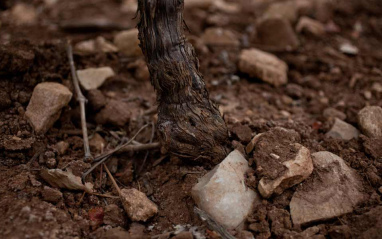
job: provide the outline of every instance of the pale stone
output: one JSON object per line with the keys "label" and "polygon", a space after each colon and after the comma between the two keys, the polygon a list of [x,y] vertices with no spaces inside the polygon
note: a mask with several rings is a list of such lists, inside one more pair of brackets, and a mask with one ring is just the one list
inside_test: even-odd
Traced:
{"label": "pale stone", "polygon": [[335,109],[336,108],[326,108],[323,112],[323,116],[327,119],[333,119],[337,118],[341,120],[345,120],[347,116],[346,115],[346,114],[340,111]]}
{"label": "pale stone", "polygon": [[108,78],[115,75],[114,71],[109,67],[103,67],[99,68],[89,68],[82,70],[77,70],[78,78],[81,85],[85,90],[93,90],[99,88],[106,80]]}
{"label": "pale stone", "polygon": [[329,132],[326,133],[326,136],[329,137],[337,139],[348,140],[350,140],[354,138],[357,139],[359,135],[359,131],[353,126],[337,118],[336,117],[333,125]]}
{"label": "pale stone", "polygon": [[61,141],[59,142],[55,145],[55,149],[56,149],[59,155],[64,155],[67,151],[69,147],[69,143],[65,141]]}
{"label": "pale stone", "polygon": [[56,4],[58,0],[44,0],[45,5],[49,7],[50,7]]}
{"label": "pale stone", "polygon": [[288,67],[286,63],[279,59],[275,56],[271,54],[253,48],[251,49],[243,50],[240,55],[239,62],[239,69],[243,72],[249,74],[250,77],[256,77],[275,86],[279,86],[288,83],[287,75]]}
{"label": "pale stone", "polygon": [[358,122],[363,133],[368,136],[374,138],[381,138],[382,136],[382,108],[378,106],[368,106],[364,108],[358,113]]}
{"label": "pale stone", "polygon": [[142,52],[139,46],[140,40],[139,42],[138,35],[138,29],[130,29],[132,30],[128,30],[120,32],[114,37],[114,43],[120,51],[128,57],[137,57],[142,55]]}
{"label": "pale stone", "polygon": [[146,221],[150,218],[154,216],[158,212],[158,208],[156,204],[149,200],[146,195],[142,192],[141,192],[136,189],[133,188],[129,189],[122,189],[121,192],[121,198],[123,206],[127,214],[132,221]]}
{"label": "pale stone", "polygon": [[277,18],[279,17],[287,20],[291,23],[294,23],[297,19],[298,13],[298,9],[296,3],[293,1],[285,1],[281,2],[271,3],[262,16],[263,19],[268,18]]}
{"label": "pale stone", "polygon": [[97,50],[107,53],[105,52],[117,52],[118,50],[118,48],[114,45],[101,36],[100,36],[95,39],[95,46]]}
{"label": "pale stone", "polygon": [[235,150],[228,155],[224,160],[211,171],[201,178],[197,184],[192,189],[192,196],[198,206],[209,214],[216,221],[229,229],[235,228],[243,222],[251,211],[254,205],[262,203],[261,202],[258,195],[252,190],[246,187],[244,175],[249,168],[247,161],[239,151]]}
{"label": "pale stone", "polygon": [[325,29],[324,25],[320,22],[310,18],[304,16],[300,18],[296,26],[296,31],[300,33],[301,32],[306,32],[312,34],[316,36],[320,36],[324,34],[325,34]]}
{"label": "pale stone", "polygon": [[349,43],[343,43],[342,45],[341,43],[339,50],[344,53],[350,55],[357,55],[359,51],[359,49],[355,46]]}
{"label": "pale stone", "polygon": [[90,53],[95,51],[96,50],[95,43],[94,39],[89,39],[91,40],[87,40],[79,42],[74,45],[74,50],[82,52],[85,52]]}
{"label": "pale stone", "polygon": [[74,49],[78,51],[89,53],[96,52],[96,51],[107,52],[117,52],[118,50],[118,48],[101,36],[100,36],[95,39],[92,39],[88,40],[79,42],[75,45]]}
{"label": "pale stone", "polygon": [[382,84],[378,82],[374,82],[371,88],[372,91],[378,93],[382,93]]}
{"label": "pale stone", "polygon": [[36,23],[37,19],[37,14],[35,9],[33,6],[22,3],[17,3],[11,10],[11,16],[15,23],[19,25],[31,25]]}
{"label": "pale stone", "polygon": [[121,8],[120,8],[122,12],[130,14],[135,14],[138,8],[138,4],[137,0],[123,0],[123,2],[121,4]]}
{"label": "pale stone", "polygon": [[313,166],[312,159],[310,155],[310,151],[305,147],[297,143],[292,146],[297,150],[297,153],[293,159],[281,163],[285,166],[286,170],[275,179],[271,180],[267,179],[263,177],[260,181],[258,187],[259,192],[263,197],[268,198],[274,193],[281,194],[284,190],[297,184],[309,177],[313,170]]}
{"label": "pale stone", "polygon": [[252,138],[252,139],[248,145],[246,147],[246,152],[248,155],[251,151],[252,152],[261,136],[264,134],[261,133],[259,134],[258,134]]}
{"label": "pale stone", "polygon": [[313,222],[325,220],[338,217],[344,214],[352,212],[356,205],[366,199],[366,196],[363,192],[363,187],[361,179],[355,170],[346,165],[342,158],[327,151],[323,151],[312,154],[315,172],[310,180],[300,185],[294,194],[290,203],[290,209],[292,220],[295,225],[300,225]]}
{"label": "pale stone", "polygon": [[66,106],[70,101],[72,97],[72,93],[68,88],[61,84],[52,82],[44,82],[39,84],[34,88],[33,93],[27,108],[25,115],[37,133],[46,133],[53,125],[57,121],[60,116],[62,108]]}
{"label": "pale stone", "polygon": [[221,28],[207,28],[201,37],[201,38],[206,45],[223,46],[237,47],[241,44],[240,43],[237,36],[232,31]]}
{"label": "pale stone", "polygon": [[89,144],[91,151],[98,153],[103,153],[105,146],[106,148],[107,143],[103,137],[97,133],[96,133],[90,138],[89,143]]}
{"label": "pale stone", "polygon": [[218,11],[229,14],[239,14],[241,10],[241,8],[240,4],[233,2],[227,2],[223,0],[215,0],[213,3],[213,7],[217,9]]}

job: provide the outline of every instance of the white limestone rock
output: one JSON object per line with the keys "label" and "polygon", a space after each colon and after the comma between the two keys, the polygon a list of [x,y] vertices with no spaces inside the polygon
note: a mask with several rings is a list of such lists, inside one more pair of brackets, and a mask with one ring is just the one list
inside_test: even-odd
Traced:
{"label": "white limestone rock", "polygon": [[192,196],[198,206],[205,211],[219,223],[229,229],[235,228],[243,222],[251,211],[254,205],[261,203],[258,195],[252,190],[246,187],[244,179],[245,172],[249,169],[247,161],[239,151],[235,150],[228,155],[221,163],[199,180],[198,184],[195,185],[192,190]]}

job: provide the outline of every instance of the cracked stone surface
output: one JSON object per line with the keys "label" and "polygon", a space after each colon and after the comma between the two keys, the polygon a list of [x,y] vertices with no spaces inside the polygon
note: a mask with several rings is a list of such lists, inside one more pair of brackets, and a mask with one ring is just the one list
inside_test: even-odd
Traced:
{"label": "cracked stone surface", "polygon": [[332,153],[326,151],[323,151],[312,154],[313,161],[315,169],[311,178],[299,186],[293,196],[290,203],[290,209],[292,220],[295,225],[300,225],[312,222],[321,221],[333,218],[352,212],[354,207],[365,199],[366,195],[362,192],[363,188],[362,182],[360,177],[355,170],[346,165],[343,159]]}

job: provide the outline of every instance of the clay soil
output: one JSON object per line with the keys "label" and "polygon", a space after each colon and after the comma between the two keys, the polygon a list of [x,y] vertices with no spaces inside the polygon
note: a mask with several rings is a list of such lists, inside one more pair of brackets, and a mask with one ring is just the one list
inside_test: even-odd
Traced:
{"label": "clay soil", "polygon": [[[317,222],[322,236],[329,238],[342,238],[346,235],[355,238],[378,238],[382,232],[381,178],[382,174],[382,143],[364,136],[348,141],[326,138],[325,134],[331,127],[332,121],[323,116],[323,110],[330,107],[345,113],[347,122],[357,127],[356,113],[367,105],[382,106],[382,93],[372,88],[375,83],[382,84],[382,8],[379,0],[349,1],[336,1],[328,18],[337,25],[338,30],[318,37],[307,34],[298,34],[301,44],[293,53],[277,49],[262,49],[272,52],[289,65],[288,84],[276,88],[239,72],[237,68],[238,55],[241,49],[255,46],[261,49],[261,45],[251,41],[252,27],[263,8],[252,8],[247,1],[242,1],[245,6],[240,14],[221,14],[198,9],[187,11],[185,15],[189,30],[188,37],[195,46],[210,96],[221,108],[231,134],[232,147],[242,149],[253,134],[265,132],[274,127],[279,126],[297,131],[301,135],[300,143],[313,152],[325,150],[338,155],[362,176],[369,198],[351,213],[329,221]],[[19,2],[33,4],[38,13],[38,21],[30,26],[18,25],[5,15],[1,17],[0,35],[0,238],[102,238],[105,226],[102,218],[102,211],[108,204],[116,204],[122,209],[120,201],[114,198],[105,198],[62,189],[63,198],[55,203],[45,202],[42,195],[43,187],[48,185],[40,176],[40,170],[47,167],[71,169],[78,177],[91,166],[83,160],[83,148],[78,104],[74,97],[59,119],[46,135],[36,135],[24,116],[25,111],[34,88],[38,83],[48,81],[59,82],[73,89],[65,47],[66,40],[70,39],[74,43],[102,36],[111,42],[117,30],[133,28],[136,24],[133,13],[125,13],[121,11],[119,0],[72,0],[60,1],[49,7],[42,1],[8,1],[0,2],[0,14]],[[174,226],[179,225],[204,231],[206,226],[193,211],[194,203],[190,195],[191,188],[211,167],[168,156],[164,157],[159,150],[151,150],[146,158],[146,152],[117,154],[108,165],[116,167],[115,175],[122,188],[136,188],[145,193],[160,208],[157,216],[142,224],[146,228],[142,231],[122,214],[118,225],[131,232],[131,236],[142,238],[174,231]],[[148,79],[137,75],[142,57],[128,58],[121,53],[102,53],[80,54],[75,52],[74,57],[77,68],[111,66],[117,75],[107,81],[100,89],[104,97],[126,104],[126,109],[131,115],[129,123],[120,127],[109,124],[97,124],[96,116],[98,112],[89,104],[87,108],[88,128],[91,136],[98,132],[107,142],[106,151],[117,146],[124,137],[131,137],[145,124],[155,124],[155,93]],[[296,189],[292,187],[282,194],[263,201],[262,205],[248,218],[249,222],[265,220],[272,239],[280,237],[266,214],[271,211],[288,212],[290,199]],[[240,47],[207,46],[199,39],[205,28],[218,25],[234,32],[242,43]],[[86,180],[93,182],[99,194],[118,195],[102,169],[96,169]],[[84,20],[92,22],[101,18],[113,23],[106,29],[87,28],[78,30],[75,25]],[[345,38],[360,50],[356,56],[343,54],[339,50],[339,45]],[[253,133],[246,138],[233,129],[239,125],[248,126]],[[69,149],[62,155],[53,147],[61,141],[69,142]],[[137,141],[148,143],[151,139],[151,127],[138,136]],[[349,231],[339,233],[339,237],[333,230],[338,226],[348,225]],[[298,232],[312,225],[306,225],[302,228],[289,227],[280,223],[279,227]],[[53,155],[57,165],[48,165],[46,160]],[[207,229],[206,238],[216,238],[216,234]],[[260,238],[265,235],[260,230],[252,233]],[[248,182],[249,186],[257,181],[255,174]],[[93,215],[98,209],[101,214],[98,218]],[[253,155],[247,155],[247,159],[253,162]],[[357,31],[357,25],[362,25],[362,31]],[[155,135],[153,141],[159,141]]]}

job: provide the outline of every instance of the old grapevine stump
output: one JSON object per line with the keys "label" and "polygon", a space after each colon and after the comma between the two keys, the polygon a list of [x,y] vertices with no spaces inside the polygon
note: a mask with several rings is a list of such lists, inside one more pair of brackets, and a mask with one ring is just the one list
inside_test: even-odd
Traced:
{"label": "old grapevine stump", "polygon": [[163,146],[171,153],[181,157],[196,160],[208,160],[214,163],[220,162],[227,154],[226,144],[228,137],[228,131],[218,109],[210,99],[200,72],[198,60],[191,44],[187,42],[183,32],[183,16],[184,0],[139,0],[138,11],[140,15],[140,20],[138,24],[140,45],[147,62],[151,77],[151,81],[157,93],[158,109],[158,128]]}

